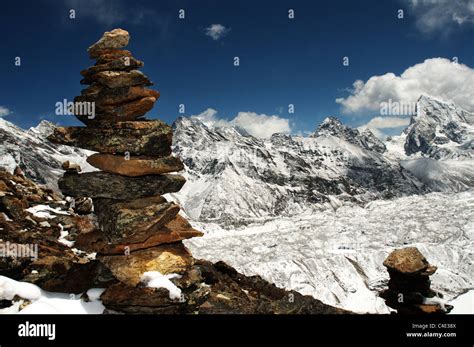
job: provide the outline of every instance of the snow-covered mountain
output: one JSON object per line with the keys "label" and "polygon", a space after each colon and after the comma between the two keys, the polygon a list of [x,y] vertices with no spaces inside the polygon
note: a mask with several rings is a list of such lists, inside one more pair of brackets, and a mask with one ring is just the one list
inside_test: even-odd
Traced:
{"label": "snow-covered mountain", "polygon": [[80,164],[84,171],[90,171],[95,170],[85,160],[87,156],[94,152],[67,146],[56,145],[45,139],[52,131],[55,125],[47,121],[42,121],[39,125],[28,130],[24,130],[18,127],[2,118],[0,118],[0,166],[5,168],[12,173],[16,166],[20,167],[27,177],[38,183],[46,185],[57,190],[57,179],[65,172],[61,169],[61,165],[64,161],[71,160]]}
{"label": "snow-covered mountain", "polygon": [[416,113],[411,119],[410,125],[403,131],[407,135],[404,147],[407,155],[414,154],[420,152],[434,159],[443,159],[463,157],[472,157],[474,153],[474,114],[466,111],[452,103],[445,102],[423,95],[418,99]]}
{"label": "snow-covered mountain", "polygon": [[289,216],[316,209],[338,206],[346,202],[366,202],[378,199],[426,192],[424,185],[397,162],[386,159],[383,154],[386,146],[368,130],[363,133],[345,126],[335,118],[326,119],[312,136],[305,137],[277,134],[268,139],[257,139],[236,128],[209,127],[197,119],[180,117],[174,124],[174,152],[183,159],[186,169],[187,183],[179,193],[174,196],[193,220],[218,221],[222,224],[236,224],[280,216]]}
{"label": "snow-covered mountain", "polygon": [[386,156],[399,161],[402,166],[409,171],[432,190],[445,192],[449,191],[458,192],[474,187],[474,114],[466,111],[456,105],[425,96],[421,96],[418,101],[416,114],[412,116],[410,124],[405,130],[402,135],[393,137],[386,142],[387,151]]}
{"label": "snow-covered mountain", "polygon": [[[461,191],[474,186],[474,173],[472,141],[473,135],[473,114],[452,105],[423,95],[419,100],[417,111],[404,133],[383,143],[368,130],[362,132],[344,125],[334,117],[327,117],[310,137],[275,134],[267,139],[255,138],[239,127],[211,127],[194,118],[179,118],[174,124],[174,153],[184,159],[187,182],[181,191],[173,196],[193,221],[218,222],[222,225],[232,226],[324,209],[335,209],[344,204],[351,203],[362,204],[373,200],[438,191]],[[80,164],[84,171],[95,170],[84,161],[89,151],[50,143],[46,138],[54,124],[44,121],[34,128],[25,131],[0,118],[0,166],[5,166],[11,171],[18,164],[29,178],[55,188],[56,180],[62,173],[60,166],[63,161],[71,160]]]}

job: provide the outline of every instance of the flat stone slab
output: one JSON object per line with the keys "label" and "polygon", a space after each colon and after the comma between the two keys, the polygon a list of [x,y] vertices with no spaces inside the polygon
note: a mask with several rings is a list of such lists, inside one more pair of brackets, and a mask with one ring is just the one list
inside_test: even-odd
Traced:
{"label": "flat stone slab", "polygon": [[101,229],[107,236],[110,241],[114,242],[123,238],[128,237],[138,232],[147,232],[151,233],[158,230],[173,219],[178,213],[181,207],[171,202],[167,202],[155,203],[151,202],[147,205],[143,206],[138,205],[133,202],[116,202],[116,200],[106,199],[94,199],[94,211],[97,216],[99,225]]}
{"label": "flat stone slab", "polygon": [[128,252],[132,252],[137,250],[151,248],[163,244],[175,243],[187,239],[195,237],[201,237],[203,233],[193,228],[186,219],[178,214],[175,218],[158,230],[154,231],[146,230],[147,231],[139,230],[128,237],[113,241],[102,231],[98,229],[88,232],[82,233],[77,236],[75,245],[80,249],[90,252],[95,252],[102,255],[122,255]]}
{"label": "flat stone slab", "polygon": [[115,88],[108,88],[97,83],[94,83],[87,88],[81,91],[81,96],[74,98],[74,102],[95,102],[96,106],[99,108],[112,105],[120,105],[141,99],[147,97],[153,97],[157,100],[160,96],[158,91],[153,90],[140,86],[130,86]]}
{"label": "flat stone slab", "polygon": [[184,166],[181,160],[177,157],[170,156],[161,158],[157,157],[141,156],[132,156],[128,157],[121,155],[103,154],[97,153],[87,158],[87,162],[91,165],[103,171],[132,177],[167,173],[180,171],[184,169]]}
{"label": "flat stone slab", "polygon": [[152,175],[137,177],[129,177],[103,172],[91,172],[80,174],[73,174],[67,173],[58,181],[58,185],[63,194],[67,196],[80,197],[103,198],[121,200],[133,200],[139,198],[165,194],[179,191],[185,182],[185,178],[179,175],[172,175],[168,174],[158,175]]}
{"label": "flat stone slab", "polygon": [[131,121],[112,123],[100,123],[100,125],[93,127],[58,127],[54,129],[54,132],[47,138],[52,142],[60,144],[78,147],[98,152],[112,154],[116,153],[123,154],[128,152],[131,155],[146,155],[162,157],[171,155],[172,133],[172,128],[165,123],[159,120],[152,121]]}
{"label": "flat stone slab", "polygon": [[128,86],[149,86],[153,85],[149,78],[141,72],[137,70],[132,70],[130,71],[103,71],[91,76],[87,77],[80,81],[81,84],[90,84],[96,82],[105,86],[109,88],[116,88]]}

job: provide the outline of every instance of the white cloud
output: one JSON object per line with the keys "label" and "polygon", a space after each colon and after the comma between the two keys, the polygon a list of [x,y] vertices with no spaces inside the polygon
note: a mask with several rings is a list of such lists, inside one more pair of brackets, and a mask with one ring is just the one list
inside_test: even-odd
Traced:
{"label": "white cloud", "polygon": [[12,112],[9,109],[3,106],[0,106],[0,117],[3,117],[8,115]]}
{"label": "white cloud", "polygon": [[408,68],[399,77],[393,73],[387,73],[381,76],[373,76],[365,82],[358,80],[353,83],[353,88],[349,97],[336,99],[337,103],[342,104],[344,113],[352,113],[364,111],[380,111],[381,103],[385,103],[390,100],[401,103],[415,103],[421,94],[429,95],[447,101],[452,102],[470,111],[474,111],[474,70],[463,64],[454,63],[447,59],[441,58],[432,58]]}
{"label": "white cloud", "polygon": [[445,35],[447,35],[455,28],[474,24],[474,0],[404,0],[408,5],[409,12],[416,17],[416,25],[419,30],[425,34],[439,32]]}
{"label": "white cloud", "polygon": [[239,112],[237,116],[231,121],[232,124],[239,126],[243,128],[250,134],[256,137],[265,138],[270,136],[275,133],[289,133],[291,130],[289,123],[289,120],[275,115],[271,115],[259,114],[252,112]]}
{"label": "white cloud", "polygon": [[231,29],[224,26],[220,24],[212,24],[212,25],[205,29],[205,34],[210,37],[214,40],[218,40],[227,34]]}
{"label": "white cloud", "polygon": [[291,129],[289,120],[275,115],[258,114],[254,112],[239,112],[236,117],[229,121],[224,119],[218,118],[217,114],[218,112],[214,109],[210,108],[199,114],[190,117],[198,119],[208,126],[217,126],[221,127],[232,126],[238,126],[246,130],[249,134],[259,138],[267,138],[276,133],[290,133]]}
{"label": "white cloud", "polygon": [[393,117],[374,117],[367,123],[359,127],[360,130],[369,129],[379,138],[385,138],[386,136],[381,129],[389,129],[394,128],[405,127],[409,125],[410,120],[409,118]]}

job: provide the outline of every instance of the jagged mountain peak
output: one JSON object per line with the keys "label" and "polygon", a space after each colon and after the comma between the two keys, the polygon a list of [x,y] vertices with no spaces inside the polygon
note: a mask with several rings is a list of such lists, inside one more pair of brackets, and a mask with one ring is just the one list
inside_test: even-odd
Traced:
{"label": "jagged mountain peak", "polygon": [[451,102],[446,102],[423,94],[418,100],[415,114],[411,117],[410,124],[404,131],[407,136],[404,148],[407,155],[419,153],[435,159],[472,156],[471,152],[463,150],[466,143],[471,140],[474,133],[474,113],[469,112]]}
{"label": "jagged mountain peak", "polygon": [[339,119],[333,116],[328,116],[320,125],[315,133],[310,136],[313,137],[328,136],[333,136],[365,149],[382,153],[386,150],[384,143],[380,140],[368,129],[361,132],[359,130],[343,124]]}
{"label": "jagged mountain peak", "polygon": [[46,120],[42,120],[36,127],[30,127],[28,130],[29,133],[38,135],[39,136],[46,138],[48,136],[53,132],[56,125],[50,121]]}

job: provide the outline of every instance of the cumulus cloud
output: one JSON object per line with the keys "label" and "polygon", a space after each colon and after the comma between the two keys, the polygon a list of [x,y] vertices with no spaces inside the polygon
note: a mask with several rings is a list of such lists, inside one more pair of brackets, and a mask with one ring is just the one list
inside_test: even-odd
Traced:
{"label": "cumulus cloud", "polygon": [[0,106],[0,117],[3,117],[8,115],[12,112],[9,109],[3,106]]}
{"label": "cumulus cloud", "polygon": [[470,111],[474,111],[474,70],[463,64],[455,63],[443,58],[432,58],[408,68],[399,76],[391,72],[380,76],[373,76],[366,81],[358,80],[353,83],[353,88],[349,97],[336,99],[337,103],[341,104],[345,113],[352,113],[366,111],[380,111],[382,103],[386,103],[390,101],[407,104],[416,102],[421,94],[429,95],[447,101],[452,102]]}
{"label": "cumulus cloud", "polygon": [[218,117],[218,112],[214,109],[210,108],[198,115],[191,116],[192,118],[196,118],[208,126],[217,126],[221,127],[238,126],[246,130],[249,134],[259,138],[267,138],[276,133],[290,133],[291,129],[289,120],[275,115],[258,114],[254,112],[239,112],[236,117],[229,121]]}
{"label": "cumulus cloud", "polygon": [[217,41],[218,40],[228,34],[228,33],[231,29],[224,26],[220,24],[213,24],[211,25],[205,29],[205,33],[206,35],[211,37],[212,39]]}
{"label": "cumulus cloud", "polygon": [[407,3],[410,13],[416,17],[416,25],[419,30],[425,34],[440,32],[444,34],[448,34],[454,29],[470,25],[474,25],[474,0],[469,0],[403,0]]}
{"label": "cumulus cloud", "polygon": [[367,123],[359,127],[360,130],[370,129],[377,137],[381,138],[385,138],[386,136],[382,129],[390,129],[394,128],[405,127],[409,125],[409,118],[395,117],[374,117]]}

